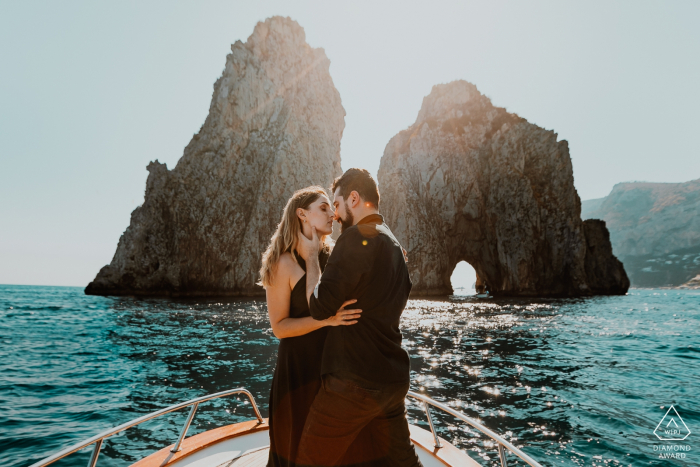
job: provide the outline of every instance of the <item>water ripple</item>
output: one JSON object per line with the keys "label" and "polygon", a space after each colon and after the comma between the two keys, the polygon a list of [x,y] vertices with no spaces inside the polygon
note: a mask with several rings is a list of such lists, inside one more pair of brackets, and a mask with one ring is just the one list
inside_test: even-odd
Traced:
{"label": "water ripple", "polygon": [[[700,428],[700,406],[697,393],[700,388],[700,293],[689,291],[633,290],[628,296],[565,300],[481,300],[458,296],[447,300],[410,300],[402,322],[405,346],[412,356],[412,390],[423,392],[481,421],[546,465],[700,465],[700,455],[693,439]],[[186,399],[239,386],[250,388],[265,415],[277,343],[268,325],[265,303],[254,300],[175,300],[89,297],[76,288],[13,286],[0,286],[0,465],[27,466],[61,448],[146,413]],[[182,412],[165,416],[110,438],[103,448],[100,466],[123,466],[174,441],[186,414]],[[660,444],[652,431],[672,403],[693,432],[686,442],[694,448],[682,462],[660,459],[652,446]],[[496,447],[480,433],[435,412],[439,433],[486,465],[498,465]],[[202,405],[189,434],[253,417],[250,406],[234,398],[217,400]],[[85,450],[54,465],[85,465],[90,454]],[[408,413],[411,421],[427,427],[423,412],[414,404]]]}

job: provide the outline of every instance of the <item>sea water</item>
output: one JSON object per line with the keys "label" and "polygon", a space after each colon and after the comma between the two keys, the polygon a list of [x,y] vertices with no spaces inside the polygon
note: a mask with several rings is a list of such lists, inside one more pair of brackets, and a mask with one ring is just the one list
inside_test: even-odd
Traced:
{"label": "sea water", "polygon": [[[632,290],[625,296],[559,300],[541,299],[480,299],[456,296],[446,300],[410,300],[402,320],[404,344],[411,356],[412,389],[477,419],[546,466],[700,465],[700,291]],[[278,340],[271,333],[264,300],[172,300],[85,296],[79,287],[0,286],[0,466],[27,466],[67,446],[139,416],[188,399],[240,386],[251,390],[265,417]],[[183,410],[135,427],[105,441],[98,466],[125,466],[175,441],[188,411]],[[496,446],[473,429],[433,410],[439,435],[466,451],[483,465],[499,465]],[[253,411],[245,399],[233,397],[201,404],[188,435],[254,417]],[[672,404],[691,433],[682,441],[662,441],[653,433]],[[53,464],[59,466],[85,466],[91,450],[87,449]],[[427,429],[425,413],[412,403],[409,420]],[[674,446],[681,446],[684,458],[667,458]],[[522,465],[509,455],[509,465]]]}

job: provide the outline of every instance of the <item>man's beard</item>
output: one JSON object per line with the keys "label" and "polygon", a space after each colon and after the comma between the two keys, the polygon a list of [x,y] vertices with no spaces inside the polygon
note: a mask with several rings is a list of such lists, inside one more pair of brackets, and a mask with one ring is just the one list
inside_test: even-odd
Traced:
{"label": "man's beard", "polygon": [[341,216],[340,218],[341,228],[341,233],[347,228],[351,227],[354,223],[354,218],[352,213],[348,208],[348,207],[347,203],[344,203],[346,215],[346,217],[344,220]]}

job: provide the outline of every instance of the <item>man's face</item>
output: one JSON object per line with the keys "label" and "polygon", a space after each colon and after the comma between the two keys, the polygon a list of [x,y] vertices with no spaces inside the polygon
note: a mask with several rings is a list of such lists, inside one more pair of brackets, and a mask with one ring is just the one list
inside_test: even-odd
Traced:
{"label": "man's face", "polygon": [[335,190],[334,197],[335,220],[341,223],[341,233],[347,228],[351,227],[354,223],[354,218],[346,202],[340,194],[340,188]]}

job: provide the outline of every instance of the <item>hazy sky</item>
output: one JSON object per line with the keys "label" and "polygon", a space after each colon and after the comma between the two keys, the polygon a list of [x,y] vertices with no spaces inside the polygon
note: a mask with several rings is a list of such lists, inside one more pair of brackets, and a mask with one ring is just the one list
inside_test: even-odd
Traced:
{"label": "hazy sky", "polygon": [[308,44],[324,48],[331,61],[330,71],[347,113],[341,152],[343,168],[362,166],[376,174],[384,147],[392,136],[414,122],[422,101],[434,84],[465,78],[495,103],[569,140],[576,186],[582,199],[604,197],[616,182],[636,180],[679,182],[700,177],[700,152],[696,143],[700,121],[700,1],[471,2],[341,1],[299,2],[176,1],[46,2],[0,0],[0,283],[85,286],[112,257],[133,209],[142,202],[149,161],[157,159],[173,167],[207,115],[214,82],[221,74],[231,42],[247,39],[257,22],[273,15],[290,16],[305,28]]}

